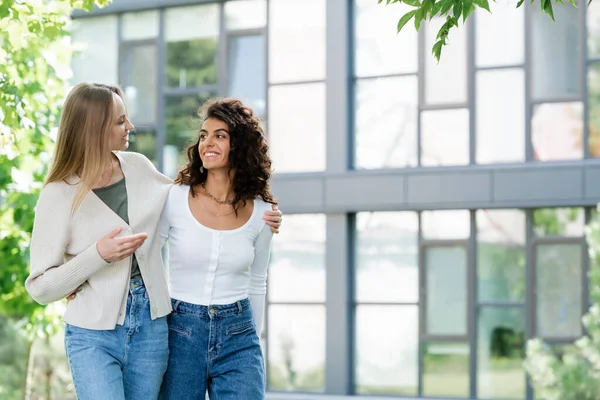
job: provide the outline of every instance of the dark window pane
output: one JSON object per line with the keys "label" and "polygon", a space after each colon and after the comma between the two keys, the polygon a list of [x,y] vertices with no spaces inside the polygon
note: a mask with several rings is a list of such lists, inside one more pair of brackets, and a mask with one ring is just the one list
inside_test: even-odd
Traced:
{"label": "dark window pane", "polygon": [[123,88],[130,119],[135,124],[144,124],[151,125],[156,122],[157,106],[157,51],[156,47],[153,43],[152,45],[138,45],[134,47],[125,47],[123,64],[122,65],[122,76]]}
{"label": "dark window pane", "polygon": [[548,338],[570,338],[579,337],[582,332],[581,320],[582,314],[582,246],[578,244],[546,244],[536,246],[536,316],[537,326],[536,335]]}
{"label": "dark window pane", "polygon": [[477,258],[478,298],[479,302],[490,301],[523,301],[525,297],[525,236],[526,232],[525,219],[525,212],[518,210],[478,210],[476,215],[477,221]]}
{"label": "dark window pane", "polygon": [[200,121],[197,115],[197,111],[200,105],[209,98],[215,96],[215,93],[206,92],[196,96],[166,97],[166,143],[163,152],[163,171],[167,176],[174,177],[177,171],[187,160],[187,155],[186,150],[188,146],[195,143],[197,139],[198,132],[200,128]]}
{"label": "dark window pane", "polygon": [[130,144],[128,150],[144,154],[149,159],[157,166],[156,157],[157,153],[156,144],[156,136],[154,131],[143,128],[136,128],[134,135],[130,135]]}
{"label": "dark window pane", "polygon": [[268,374],[268,389],[278,391],[324,392],[325,368],[325,307],[320,305],[269,305],[267,346],[268,356],[267,370]]}
{"label": "dark window pane", "polygon": [[478,317],[478,359],[477,368],[478,398],[487,399],[523,399],[525,395],[525,374],[522,366],[524,354],[525,336],[525,314],[523,308],[495,307],[484,307],[479,310]]}
{"label": "dark window pane", "polygon": [[418,384],[418,306],[381,306],[361,305],[356,308],[356,338],[355,347],[356,355],[355,376],[356,392],[360,394],[406,395],[416,395]]}
{"label": "dark window pane", "polygon": [[534,232],[536,236],[584,236],[584,231],[585,221],[584,210],[581,208],[550,208],[546,209],[538,209],[534,210],[533,218],[534,222]]}
{"label": "dark window pane", "polygon": [[423,343],[423,396],[456,397],[469,397],[469,346],[465,343],[435,342]]}
{"label": "dark window pane", "polygon": [[264,118],[266,109],[266,94],[265,49],[264,36],[260,35],[254,35],[250,36],[230,36],[228,42],[228,96],[238,98],[253,109],[253,110],[260,118]]}
{"label": "dark window pane", "polygon": [[533,159],[541,161],[572,160],[581,159],[583,156],[583,103],[579,102],[574,102],[570,103],[556,103],[540,104],[533,107],[533,114],[531,123],[533,151]]}
{"label": "dark window pane", "polygon": [[418,263],[418,218],[415,212],[366,212],[357,214],[356,221],[357,234],[356,253],[356,271],[355,275],[356,301],[361,302],[412,302],[417,303],[419,294],[418,289],[419,276]]}
{"label": "dark window pane", "polygon": [[425,251],[426,285],[426,333],[432,335],[465,335],[467,331],[467,252],[465,247],[458,246],[446,247],[427,247]]}

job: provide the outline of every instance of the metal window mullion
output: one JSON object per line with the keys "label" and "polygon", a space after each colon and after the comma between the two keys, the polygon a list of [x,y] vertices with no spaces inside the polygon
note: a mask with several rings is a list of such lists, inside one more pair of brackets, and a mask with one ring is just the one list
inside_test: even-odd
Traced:
{"label": "metal window mullion", "polygon": [[476,126],[477,121],[476,116],[476,72],[475,49],[476,45],[475,41],[476,36],[477,12],[475,12],[467,26],[467,102],[469,109],[469,165],[476,165],[476,147],[477,143]]}
{"label": "metal window mullion", "polygon": [[525,44],[524,48],[525,66],[524,72],[525,86],[525,111],[524,115],[525,131],[525,162],[532,161],[534,152],[531,137],[532,95],[532,53],[531,51],[533,47],[532,40],[532,21],[533,21],[530,4],[525,4],[524,11],[524,25],[525,23],[524,36]]}
{"label": "metal window mullion", "polygon": [[228,87],[228,80],[227,47],[228,46],[227,39],[225,12],[224,9],[226,3],[222,2],[219,5],[219,30],[218,37],[217,66],[218,64],[217,73],[217,85],[218,89],[217,92],[220,97],[224,97],[226,95]]}
{"label": "metal window mullion", "polygon": [[477,312],[477,288],[478,284],[477,271],[477,237],[476,214],[476,210],[469,210],[470,220],[470,237],[468,242],[467,255],[467,320],[468,324],[467,329],[470,350],[469,355],[469,366],[470,398],[477,398],[477,321],[478,317]]}
{"label": "metal window mullion", "polygon": [[[422,131],[421,114],[426,104],[425,97],[425,82],[426,78],[425,63],[425,57],[427,53],[425,50],[426,38],[425,29],[428,27],[424,26],[417,31],[418,45],[418,67],[417,80],[418,84],[417,91],[417,136],[417,166],[422,166]],[[421,395],[420,391],[418,395]]]}
{"label": "metal window mullion", "polygon": [[581,37],[582,48],[581,50],[582,56],[581,69],[582,73],[581,80],[581,89],[583,101],[583,142],[584,150],[583,155],[584,159],[590,158],[592,157],[589,144],[589,116],[590,112],[589,107],[588,69],[588,64],[587,60],[588,56],[587,40],[587,4],[582,6],[580,6],[582,23],[580,24],[582,28]]}
{"label": "metal window mullion", "polygon": [[[525,335],[527,340],[534,338],[536,327],[536,305],[535,307],[536,291],[535,261],[534,252],[535,248],[532,244],[533,232],[533,209],[525,209],[526,223],[526,271],[525,322]],[[533,400],[533,390],[529,376],[526,373],[526,400]],[[526,4],[526,10],[529,4]]]}

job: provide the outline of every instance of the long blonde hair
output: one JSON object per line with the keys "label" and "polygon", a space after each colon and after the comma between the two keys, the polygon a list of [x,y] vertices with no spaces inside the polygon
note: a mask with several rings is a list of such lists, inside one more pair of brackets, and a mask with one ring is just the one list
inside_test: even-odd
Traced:
{"label": "long blonde hair", "polygon": [[64,181],[76,175],[80,178],[78,186],[72,205],[72,213],[76,210],[97,181],[110,159],[110,151],[109,140],[114,116],[113,112],[114,94],[123,98],[123,94],[119,87],[111,85],[91,83],[80,83],[71,90],[66,99],[61,117],[54,159],[45,183]]}

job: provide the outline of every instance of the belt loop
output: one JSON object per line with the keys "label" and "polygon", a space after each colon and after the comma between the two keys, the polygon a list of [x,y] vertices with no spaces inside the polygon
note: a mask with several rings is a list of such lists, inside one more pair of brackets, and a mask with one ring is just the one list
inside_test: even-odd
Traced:
{"label": "belt loop", "polygon": [[238,315],[241,315],[243,311],[241,303],[241,301],[237,301],[236,303],[238,307]]}
{"label": "belt loop", "polygon": [[174,306],[174,309],[172,310],[177,311],[177,309],[179,305],[181,302],[180,300],[177,300]]}

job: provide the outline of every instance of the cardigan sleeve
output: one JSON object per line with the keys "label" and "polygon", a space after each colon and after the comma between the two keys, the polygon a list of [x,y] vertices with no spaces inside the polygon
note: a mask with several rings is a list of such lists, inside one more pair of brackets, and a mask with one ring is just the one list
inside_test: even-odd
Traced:
{"label": "cardigan sleeve", "polygon": [[250,279],[248,296],[250,301],[254,320],[259,338],[262,332],[264,308],[265,304],[267,273],[270,256],[271,243],[273,234],[269,226],[265,224],[258,236],[255,242],[255,256],[250,271]]}
{"label": "cardigan sleeve", "polygon": [[81,253],[65,262],[67,245],[69,241],[69,227],[71,215],[71,201],[67,201],[70,197],[63,194],[59,185],[49,184],[42,191],[37,203],[30,249],[30,274],[26,280],[25,285],[26,289],[33,299],[41,304],[47,304],[65,298],[92,275],[105,266],[110,265],[99,255],[95,243]]}

